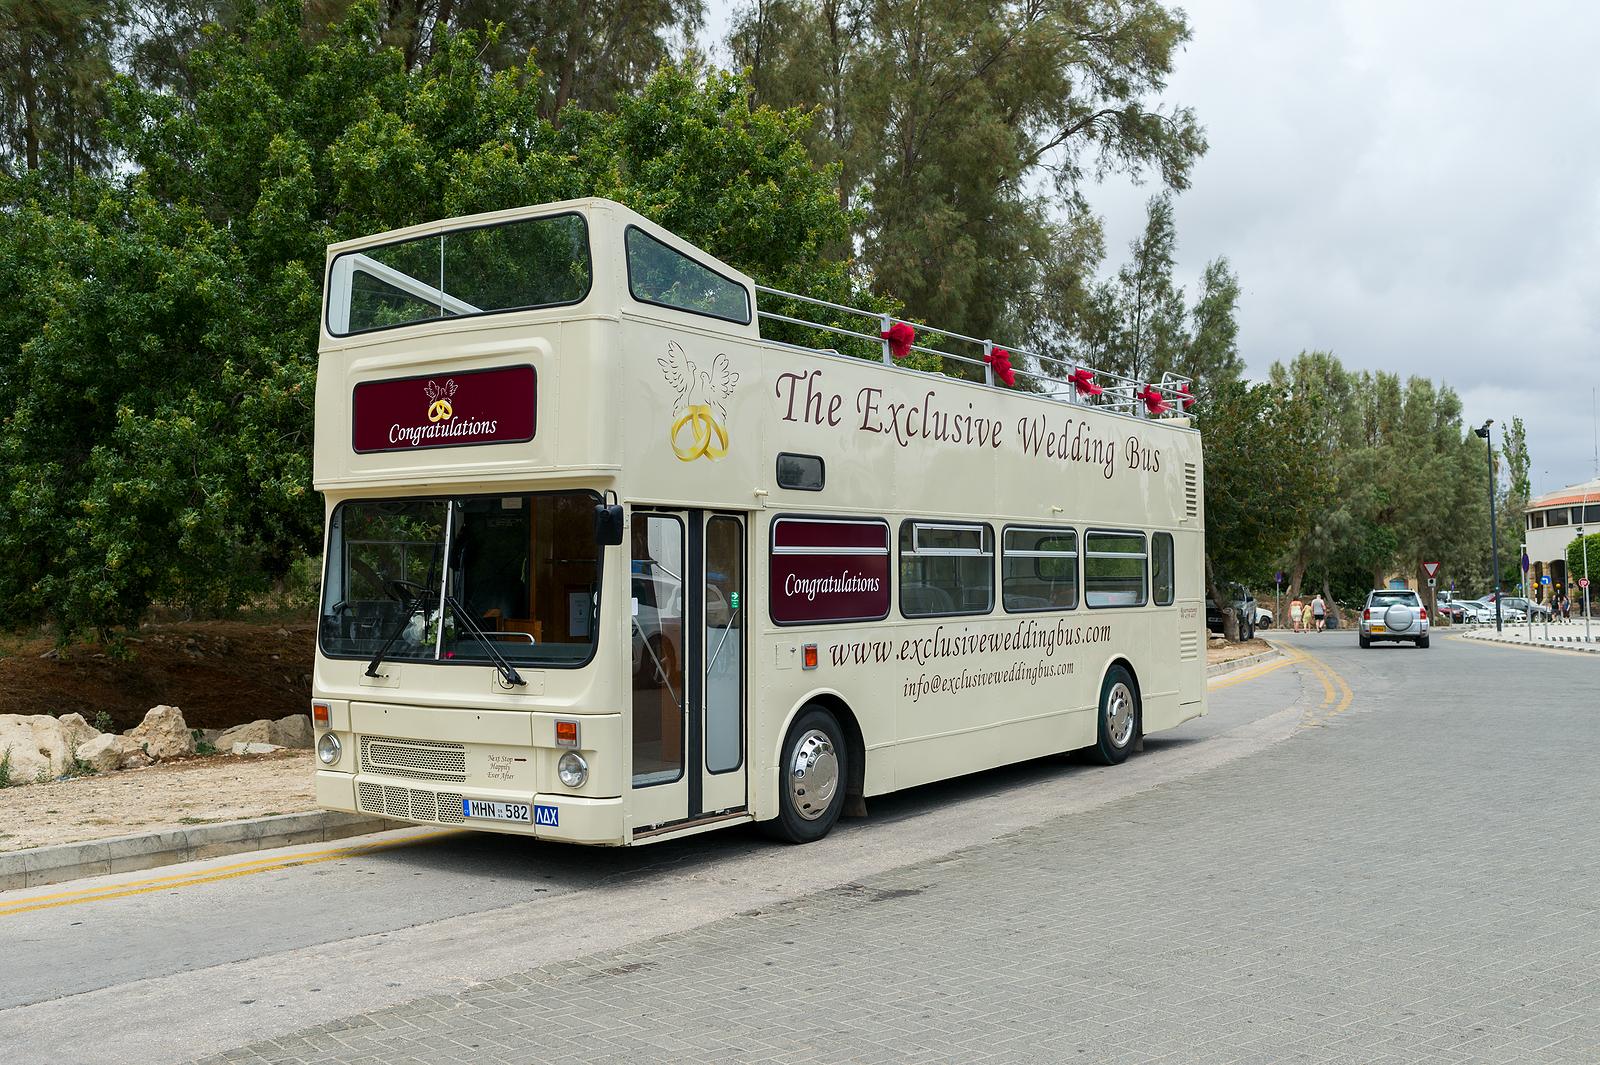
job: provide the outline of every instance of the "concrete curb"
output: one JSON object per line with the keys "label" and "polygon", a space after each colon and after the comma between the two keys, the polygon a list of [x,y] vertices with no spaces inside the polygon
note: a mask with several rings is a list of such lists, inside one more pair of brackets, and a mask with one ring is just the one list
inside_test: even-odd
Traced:
{"label": "concrete curb", "polygon": [[1281,656],[1283,652],[1275,647],[1273,650],[1225,662],[1207,665],[1205,674],[1209,678],[1222,675],[1246,668]]}
{"label": "concrete curb", "polygon": [[0,891],[43,886],[80,878],[148,869],[176,863],[279,847],[327,841],[404,827],[401,823],[375,816],[327,811],[313,811],[181,828],[149,833],[0,853]]}
{"label": "concrete curb", "polygon": [[1495,634],[1491,634],[1487,631],[1477,631],[1462,634],[1461,638],[1482,642],[1489,642],[1508,646],[1542,648],[1600,654],[1600,643],[1585,643],[1581,636],[1554,635],[1547,637],[1536,636],[1531,643],[1525,638]]}

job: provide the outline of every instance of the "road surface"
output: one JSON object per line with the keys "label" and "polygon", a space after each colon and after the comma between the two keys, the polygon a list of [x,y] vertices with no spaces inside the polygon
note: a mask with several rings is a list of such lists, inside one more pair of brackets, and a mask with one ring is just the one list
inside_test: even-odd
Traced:
{"label": "road surface", "polygon": [[0,894],[0,1041],[7,1062],[473,1063],[587,1061],[1535,1062],[1600,1060],[1600,785],[1592,752],[1600,743],[1600,660],[1435,637],[1433,647],[1357,649],[1349,633],[1283,637],[1289,658],[1212,681],[1210,716],[1148,740],[1146,752],[1113,769],[1052,758],[877,800],[819,845],[784,848],[743,830],[626,851],[565,848],[498,836],[419,830]]}

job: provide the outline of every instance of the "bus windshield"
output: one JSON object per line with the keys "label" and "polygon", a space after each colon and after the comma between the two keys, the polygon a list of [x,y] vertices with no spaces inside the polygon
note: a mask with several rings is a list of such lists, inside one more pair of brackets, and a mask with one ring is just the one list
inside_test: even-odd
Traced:
{"label": "bus windshield", "polygon": [[586,221],[580,215],[569,213],[446,232],[344,253],[334,259],[328,281],[328,328],[334,335],[346,335],[439,319],[571,304],[582,301],[591,289],[592,269]]}
{"label": "bus windshield", "polygon": [[492,660],[486,641],[509,662],[559,667],[583,665],[593,656],[601,559],[593,534],[594,493],[574,491],[455,499],[436,498],[345,502],[331,516],[319,635],[322,651],[330,657],[482,664]]}

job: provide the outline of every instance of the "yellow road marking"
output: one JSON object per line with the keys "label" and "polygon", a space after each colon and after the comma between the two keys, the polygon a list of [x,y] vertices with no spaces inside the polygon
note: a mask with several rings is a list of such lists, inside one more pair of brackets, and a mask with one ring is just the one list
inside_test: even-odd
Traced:
{"label": "yellow road marking", "polygon": [[1320,728],[1331,718],[1342,713],[1352,705],[1354,697],[1353,690],[1339,672],[1320,659],[1306,651],[1296,649],[1300,661],[1307,665],[1322,684],[1324,693],[1320,716],[1314,711],[1308,711],[1303,720],[1304,724]]}
{"label": "yellow road marking", "polygon": [[444,829],[395,839],[268,859],[258,859],[193,872],[119,883],[0,902],[0,917],[103,900],[119,898],[238,878],[259,873],[355,857],[393,847],[457,834],[455,830]]}

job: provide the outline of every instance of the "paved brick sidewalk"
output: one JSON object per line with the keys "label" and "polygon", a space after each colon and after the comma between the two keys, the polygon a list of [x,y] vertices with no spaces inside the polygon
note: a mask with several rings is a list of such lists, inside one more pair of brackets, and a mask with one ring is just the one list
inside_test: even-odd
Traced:
{"label": "paved brick sidewalk", "polygon": [[1538,725],[1506,707],[1529,656],[1450,640],[1429,650],[1361,651],[1332,641],[1311,650],[1347,678],[1357,694],[1350,712],[1251,758],[966,852],[610,954],[541,969],[235,1051],[215,1061],[263,1063],[495,1063],[624,1061],[833,1062],[970,1061],[1107,1062],[1592,1062],[1600,1059],[1600,842],[1593,815],[1600,791],[1590,756],[1600,737],[1589,661],[1540,656]]}

